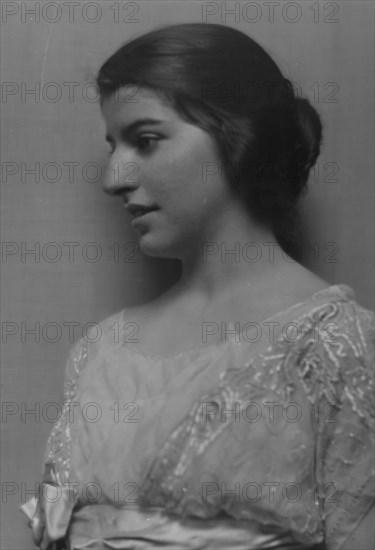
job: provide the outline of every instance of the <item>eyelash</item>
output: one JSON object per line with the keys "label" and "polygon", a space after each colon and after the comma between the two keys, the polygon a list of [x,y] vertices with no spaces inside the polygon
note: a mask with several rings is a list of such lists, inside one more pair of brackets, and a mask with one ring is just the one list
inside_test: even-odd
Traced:
{"label": "eyelash", "polygon": [[[142,147],[141,144],[142,140],[158,141],[160,139],[156,136],[142,135],[136,139],[136,144],[138,148],[142,151],[147,150],[151,145],[150,143],[148,146]],[[108,156],[111,157],[114,152],[116,148],[113,144],[109,152],[108,151]]]}

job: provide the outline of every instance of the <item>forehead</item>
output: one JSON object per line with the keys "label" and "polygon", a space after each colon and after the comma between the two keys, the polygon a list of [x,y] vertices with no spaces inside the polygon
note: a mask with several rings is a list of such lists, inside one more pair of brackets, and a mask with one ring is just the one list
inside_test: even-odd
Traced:
{"label": "forehead", "polygon": [[102,106],[102,112],[107,123],[112,125],[118,121],[130,123],[141,116],[144,118],[156,118],[171,121],[179,118],[177,113],[172,107],[166,98],[150,89],[133,85],[128,85],[121,88],[109,97],[104,99]]}

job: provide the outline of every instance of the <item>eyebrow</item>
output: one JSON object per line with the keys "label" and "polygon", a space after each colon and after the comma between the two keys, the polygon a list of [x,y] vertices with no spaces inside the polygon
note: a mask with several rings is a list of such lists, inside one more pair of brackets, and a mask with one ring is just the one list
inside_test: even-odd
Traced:
{"label": "eyebrow", "polygon": [[[157,125],[163,123],[164,121],[162,120],[150,118],[143,118],[134,121],[126,127],[121,128],[121,135],[125,137],[129,135],[140,127],[144,125]],[[113,141],[113,140],[110,135],[107,134],[105,139],[109,142]]]}

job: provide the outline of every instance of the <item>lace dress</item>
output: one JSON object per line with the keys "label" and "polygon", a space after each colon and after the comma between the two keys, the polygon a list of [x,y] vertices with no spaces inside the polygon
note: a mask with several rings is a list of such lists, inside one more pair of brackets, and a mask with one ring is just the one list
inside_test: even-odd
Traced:
{"label": "lace dress", "polygon": [[234,334],[223,342],[172,356],[151,356],[141,352],[134,343],[120,336],[125,320],[123,311],[100,323],[100,338],[83,338],[72,348],[66,371],[65,402],[62,415],[50,434],[44,464],[43,478],[38,495],[21,508],[31,518],[34,539],[41,548],[102,549],[264,549],[339,549],[373,504],[374,460],[373,358],[374,316],[356,302],[352,290],[344,285],[335,285],[249,329],[241,339]]}

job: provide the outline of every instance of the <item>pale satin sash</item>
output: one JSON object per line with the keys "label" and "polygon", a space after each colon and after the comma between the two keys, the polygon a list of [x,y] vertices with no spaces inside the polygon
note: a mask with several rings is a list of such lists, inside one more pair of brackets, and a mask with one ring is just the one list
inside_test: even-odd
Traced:
{"label": "pale satin sash", "polygon": [[[120,509],[105,505],[91,505],[74,512],[69,529],[69,550],[150,550],[154,548],[162,548],[174,550],[217,550],[221,549],[242,550],[325,550],[324,545],[306,545],[296,542],[289,532],[275,533],[275,529],[271,528],[268,533],[260,530],[259,524],[227,518],[205,520],[173,518],[164,514],[162,509],[150,508],[146,511],[128,508]],[[49,536],[57,539],[64,536],[66,527],[60,508],[47,507],[46,511]],[[38,530],[38,518],[34,516],[37,504],[35,497],[20,507],[30,520],[30,526]]]}

